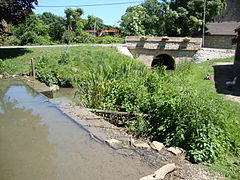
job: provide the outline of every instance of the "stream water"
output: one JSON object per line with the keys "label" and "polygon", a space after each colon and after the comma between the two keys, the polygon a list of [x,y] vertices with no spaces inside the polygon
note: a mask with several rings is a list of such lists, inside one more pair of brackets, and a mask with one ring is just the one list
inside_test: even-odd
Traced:
{"label": "stream water", "polygon": [[106,179],[113,180],[123,180],[138,179],[153,172],[151,168],[137,158],[131,157],[126,157],[119,154],[104,144],[100,144],[90,138],[89,134],[80,126],[76,124],[59,110],[52,104],[48,102],[43,102],[45,97],[37,93],[28,87],[18,82],[11,82],[3,80],[0,83],[0,180],[64,180],[102,180]]}

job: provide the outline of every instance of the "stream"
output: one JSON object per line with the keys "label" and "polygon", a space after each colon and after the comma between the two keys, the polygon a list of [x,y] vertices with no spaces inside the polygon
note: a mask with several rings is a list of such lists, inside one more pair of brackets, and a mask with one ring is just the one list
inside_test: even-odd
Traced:
{"label": "stream", "polygon": [[104,144],[99,143],[92,139],[87,131],[80,125],[73,122],[69,117],[64,114],[53,104],[49,102],[43,102],[46,98],[42,95],[18,81],[0,80],[0,180],[81,180],[136,180],[153,172],[150,167],[138,158],[122,156],[109,147]]}

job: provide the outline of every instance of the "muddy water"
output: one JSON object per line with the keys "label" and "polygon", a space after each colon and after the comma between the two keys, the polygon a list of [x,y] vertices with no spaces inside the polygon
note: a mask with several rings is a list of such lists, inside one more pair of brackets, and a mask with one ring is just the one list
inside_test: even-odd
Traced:
{"label": "muddy water", "polygon": [[53,180],[57,179],[62,180],[96,180],[100,179],[119,180],[137,179],[153,172],[153,170],[138,159],[133,157],[129,158],[120,155],[110,148],[91,139],[89,134],[63,114],[50,103],[42,102],[46,98],[23,85],[11,85],[6,81],[0,81],[0,180]]}

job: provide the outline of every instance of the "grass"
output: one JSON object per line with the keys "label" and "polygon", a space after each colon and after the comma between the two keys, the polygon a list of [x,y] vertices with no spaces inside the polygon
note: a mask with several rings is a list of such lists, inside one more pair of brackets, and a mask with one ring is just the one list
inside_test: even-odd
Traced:
{"label": "grass", "polygon": [[[167,118],[174,118],[183,111],[189,114],[198,114],[201,118],[205,118],[201,113],[205,113],[211,117],[215,117],[215,114],[220,114],[220,121],[224,123],[224,129],[229,142],[234,142],[234,145],[240,145],[240,119],[239,103],[223,100],[223,95],[216,93],[214,81],[209,81],[203,80],[206,74],[215,74],[212,65],[216,62],[230,62],[234,59],[222,59],[209,61],[199,64],[186,64],[182,65],[173,73],[167,75],[161,72],[149,71],[140,63],[135,62],[125,56],[117,54],[115,48],[89,47],[81,47],[63,48],[58,47],[54,48],[14,49],[0,49],[0,73],[5,71],[11,74],[30,74],[31,70],[30,65],[30,59],[33,58],[38,62],[38,72],[43,81],[47,82],[48,84],[55,83],[62,85],[68,80],[71,85],[79,87],[85,100],[85,104],[91,107],[95,106],[108,109],[138,112],[146,112],[158,113],[153,109],[161,108],[165,108],[168,104],[171,111],[176,111],[172,117],[166,116]],[[230,179],[240,179],[240,173],[239,146],[231,146],[213,163],[209,163],[209,169],[221,172]],[[158,136],[157,132],[161,134],[164,127],[157,127],[150,132],[149,126],[146,122],[152,123],[156,121],[138,119],[136,124],[130,124],[128,127],[134,131],[140,131],[151,136]],[[182,117],[181,115],[178,123],[184,131],[180,136],[185,136],[184,132],[187,131],[190,124],[181,124]],[[193,93],[192,99],[195,104],[190,101],[186,103],[190,98],[183,93]],[[148,109],[143,109],[151,104],[156,108]],[[185,123],[191,122],[191,118],[187,118]],[[159,94],[154,97],[151,92]],[[181,99],[175,98],[174,95],[183,98]],[[180,140],[178,139],[169,139],[169,141]],[[182,92],[182,97],[178,94]],[[186,107],[182,107],[185,102]],[[196,106],[196,110],[191,106]],[[193,129],[198,124],[194,124]],[[204,108],[198,106],[204,105]],[[196,152],[201,155],[202,152]],[[159,106],[162,102],[163,106]],[[202,109],[201,112],[197,110]],[[179,130],[175,132],[179,133]]]}

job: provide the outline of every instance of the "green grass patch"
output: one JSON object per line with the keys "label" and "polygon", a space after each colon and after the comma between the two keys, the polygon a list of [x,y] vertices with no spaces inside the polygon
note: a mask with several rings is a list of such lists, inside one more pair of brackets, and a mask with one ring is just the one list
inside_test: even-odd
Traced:
{"label": "green grass patch", "polygon": [[[146,136],[153,140],[157,140],[162,142],[169,146],[178,146],[187,150],[189,158],[195,162],[201,162],[203,161],[211,163],[211,169],[219,170],[227,176],[231,178],[240,178],[239,169],[240,135],[240,118],[239,103],[223,100],[222,95],[216,93],[214,81],[208,81],[204,80],[204,76],[209,73],[214,75],[213,63],[221,61],[233,61],[233,59],[217,60],[209,61],[199,64],[186,63],[178,67],[176,71],[168,73],[162,68],[153,70],[149,70],[141,63],[124,56],[117,53],[115,48],[91,47],[75,47],[73,48],[37,48],[26,50],[22,50],[16,53],[15,50],[6,51],[0,63],[0,72],[8,71],[11,74],[30,74],[31,70],[30,65],[30,60],[33,56],[36,60],[36,65],[37,75],[39,79],[49,85],[56,84],[63,86],[73,86],[78,88],[78,92],[76,98],[79,102],[87,107],[109,110],[113,110],[147,114],[149,115],[145,117],[125,118],[125,125],[128,131],[138,136]],[[220,167],[231,167],[226,170]]]}

